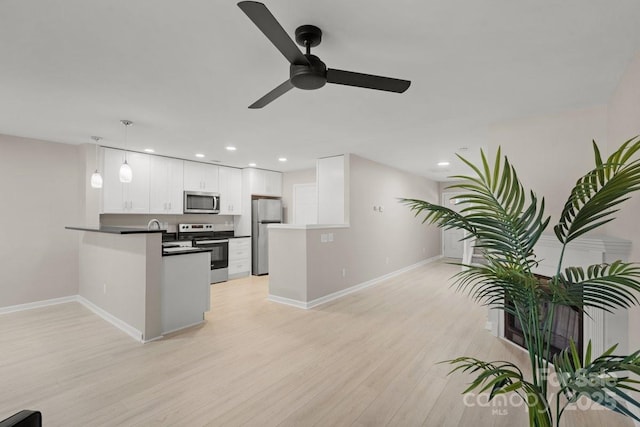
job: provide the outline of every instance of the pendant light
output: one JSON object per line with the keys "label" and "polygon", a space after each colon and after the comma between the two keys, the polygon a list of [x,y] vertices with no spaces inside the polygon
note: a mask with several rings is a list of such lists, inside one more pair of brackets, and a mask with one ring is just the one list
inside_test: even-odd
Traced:
{"label": "pendant light", "polygon": [[103,184],[103,179],[101,175],[98,170],[98,152],[99,148],[98,143],[102,138],[98,136],[90,136],[95,142],[95,150],[96,168],[94,172],[91,176],[91,187],[98,189],[102,188]]}
{"label": "pendant light", "polygon": [[121,122],[125,127],[125,148],[124,161],[120,168],[119,173],[119,178],[120,182],[125,183],[130,183],[132,180],[132,170],[127,161],[127,156],[126,158],[127,152],[126,150],[127,146],[127,128],[133,124],[133,122],[126,120],[121,120]]}

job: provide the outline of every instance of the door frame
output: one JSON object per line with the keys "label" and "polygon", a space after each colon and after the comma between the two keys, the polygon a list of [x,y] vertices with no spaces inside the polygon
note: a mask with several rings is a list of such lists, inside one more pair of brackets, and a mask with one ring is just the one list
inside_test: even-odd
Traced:
{"label": "door frame", "polygon": [[[441,198],[440,202],[442,206],[446,207],[450,207],[449,200],[459,195],[463,194],[462,192],[454,191],[443,191],[441,194]],[[445,233],[446,231],[443,227],[441,230],[441,253],[444,257],[445,253]],[[464,257],[464,248],[460,255],[460,259]]]}

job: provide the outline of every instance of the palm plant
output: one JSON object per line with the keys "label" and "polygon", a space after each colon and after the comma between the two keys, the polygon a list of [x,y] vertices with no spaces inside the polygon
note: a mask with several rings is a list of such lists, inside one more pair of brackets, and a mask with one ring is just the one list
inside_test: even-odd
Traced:
{"label": "palm plant", "polygon": [[[640,375],[640,350],[628,356],[614,356],[615,346],[593,359],[591,353],[591,343],[587,343],[584,360],[573,343],[552,359],[560,387],[553,406],[548,386],[551,351],[551,337],[554,315],[559,307],[566,306],[584,312],[589,308],[611,311],[640,303],[636,295],[640,290],[640,268],[637,264],[618,261],[611,264],[562,268],[565,249],[571,241],[613,220],[619,204],[627,200],[632,192],[640,189],[640,160],[631,158],[640,150],[640,138],[636,137],[624,143],[604,161],[594,140],[595,167],[577,181],[569,196],[554,231],[562,246],[555,275],[543,281],[532,272],[538,264],[533,248],[551,220],[544,215],[544,199],[538,199],[534,192],[527,193],[518,178],[514,168],[498,150],[492,167],[482,151],[480,168],[460,157],[475,173],[470,176],[454,176],[460,181],[447,188],[463,192],[457,196],[463,206],[459,213],[447,207],[416,199],[400,199],[417,215],[424,215],[424,221],[446,229],[454,228],[465,230],[468,238],[476,238],[476,245],[483,253],[487,265],[466,265],[454,278],[459,291],[466,292],[476,301],[511,314],[520,322],[529,356],[531,373],[529,378],[515,364],[505,361],[485,362],[468,356],[446,361],[454,366],[451,372],[461,371],[473,374],[475,378],[463,393],[473,391],[488,392],[490,400],[499,394],[518,393],[527,404],[530,426],[558,426],[564,410],[583,396],[620,413],[640,421],[625,405],[640,406],[628,392],[637,392],[639,382],[629,377],[628,372]],[[546,318],[540,315],[544,308]]]}

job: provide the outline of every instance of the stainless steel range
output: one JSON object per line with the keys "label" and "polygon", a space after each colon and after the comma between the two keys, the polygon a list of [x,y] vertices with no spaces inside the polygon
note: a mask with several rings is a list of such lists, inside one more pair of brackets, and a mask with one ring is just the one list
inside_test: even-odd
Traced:
{"label": "stainless steel range", "polygon": [[228,238],[234,236],[233,226],[218,224],[178,224],[178,241],[191,241],[194,247],[205,248],[211,250],[211,283],[216,283],[228,280]]}

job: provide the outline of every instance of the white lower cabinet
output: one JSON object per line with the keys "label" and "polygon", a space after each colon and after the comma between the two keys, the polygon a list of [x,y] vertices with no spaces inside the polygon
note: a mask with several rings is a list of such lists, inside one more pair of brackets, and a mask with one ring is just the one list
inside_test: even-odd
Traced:
{"label": "white lower cabinet", "polygon": [[229,264],[228,269],[229,279],[232,279],[249,275],[251,271],[251,237],[239,238],[229,239]]}

